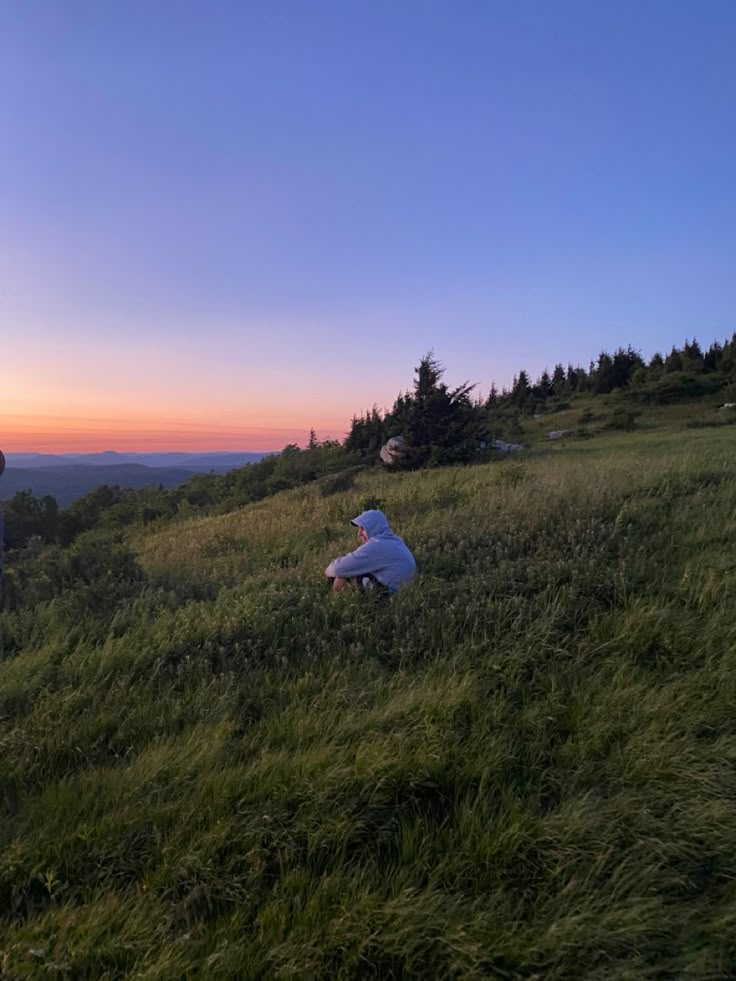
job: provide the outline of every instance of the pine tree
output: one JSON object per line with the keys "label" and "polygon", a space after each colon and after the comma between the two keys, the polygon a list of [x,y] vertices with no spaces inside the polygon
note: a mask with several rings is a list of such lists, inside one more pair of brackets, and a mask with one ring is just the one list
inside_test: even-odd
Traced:
{"label": "pine tree", "polygon": [[350,428],[343,444],[346,450],[364,455],[376,452],[386,440],[390,434],[388,430],[394,422],[389,416],[383,417],[375,405],[371,409],[366,411],[365,415],[353,416]]}
{"label": "pine tree", "polygon": [[683,370],[683,365],[682,356],[679,350],[673,346],[671,351],[665,361],[665,372],[670,373],[675,372],[679,372]]}
{"label": "pine tree", "polygon": [[664,358],[660,352],[655,352],[655,353],[650,360],[648,367],[648,371],[652,379],[660,377],[664,370]]}
{"label": "pine tree", "polygon": [[615,386],[614,381],[615,377],[613,360],[609,354],[604,351],[599,356],[597,365],[595,371],[595,378],[593,390],[595,394],[606,394],[611,392]]}
{"label": "pine tree", "polygon": [[553,395],[558,396],[564,394],[567,390],[567,382],[565,369],[561,363],[555,365],[552,377],[552,381]]}
{"label": "pine tree", "polygon": [[712,343],[708,350],[704,356],[704,371],[708,373],[713,372],[719,369],[723,353],[723,349],[720,343],[716,341]]}
{"label": "pine tree", "polygon": [[415,371],[414,391],[398,398],[391,414],[392,419],[401,422],[401,435],[406,439],[407,449],[403,461],[405,466],[414,467],[430,464],[469,460],[477,453],[480,427],[483,417],[470,396],[476,385],[466,383],[452,390],[442,381],[444,369],[430,350],[421,360]]}
{"label": "pine tree", "polygon": [[550,376],[546,368],[542,373],[534,388],[533,392],[536,397],[545,400],[552,394],[552,384]]}
{"label": "pine tree", "polygon": [[643,366],[643,361],[639,353],[629,345],[626,349],[622,348],[617,349],[613,356],[612,379],[612,384],[613,388],[621,388],[626,386],[630,381],[634,373],[638,368]]}
{"label": "pine tree", "polygon": [[692,342],[685,341],[682,353],[683,369],[692,373],[701,373],[704,369],[704,360],[702,351],[695,337]]}
{"label": "pine tree", "polygon": [[531,393],[531,388],[527,373],[522,369],[514,379],[511,392],[511,400],[512,404],[518,407],[524,407],[530,399]]}

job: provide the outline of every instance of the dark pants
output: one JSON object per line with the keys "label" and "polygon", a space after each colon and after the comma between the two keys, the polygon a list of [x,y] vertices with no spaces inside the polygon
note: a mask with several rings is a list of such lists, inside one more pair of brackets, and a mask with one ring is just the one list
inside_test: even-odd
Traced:
{"label": "dark pants", "polygon": [[362,576],[357,577],[357,583],[358,587],[361,592],[371,592],[377,595],[390,595],[389,589],[372,574],[367,574]]}

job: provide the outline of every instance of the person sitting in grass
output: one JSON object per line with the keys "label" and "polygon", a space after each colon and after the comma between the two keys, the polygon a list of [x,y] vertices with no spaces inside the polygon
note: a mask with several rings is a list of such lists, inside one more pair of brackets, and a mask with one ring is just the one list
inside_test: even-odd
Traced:
{"label": "person sitting in grass", "polygon": [[339,592],[349,583],[365,591],[377,588],[392,594],[415,576],[416,565],[413,555],[402,539],[391,530],[385,515],[382,510],[367,510],[352,520],[351,524],[358,527],[358,534],[362,544],[356,550],[331,562],[325,571],[325,576],[333,580],[333,590]]}

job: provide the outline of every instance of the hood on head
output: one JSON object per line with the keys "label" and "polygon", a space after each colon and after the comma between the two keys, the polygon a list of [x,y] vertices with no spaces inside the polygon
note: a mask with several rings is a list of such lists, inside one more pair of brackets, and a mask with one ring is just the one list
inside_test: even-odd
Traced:
{"label": "hood on head", "polygon": [[352,520],[351,524],[364,528],[369,538],[390,530],[385,514],[380,510],[373,509],[365,511]]}

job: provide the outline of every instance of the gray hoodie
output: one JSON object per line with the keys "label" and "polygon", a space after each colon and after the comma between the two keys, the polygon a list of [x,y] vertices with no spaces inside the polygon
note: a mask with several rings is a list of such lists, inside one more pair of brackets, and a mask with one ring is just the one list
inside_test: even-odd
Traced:
{"label": "gray hoodie", "polygon": [[392,593],[397,591],[399,587],[412,579],[416,571],[416,564],[412,553],[402,540],[390,529],[385,514],[379,510],[368,510],[353,519],[351,524],[364,528],[370,539],[354,551],[332,561],[325,571],[325,576],[349,579],[363,575],[371,574]]}

